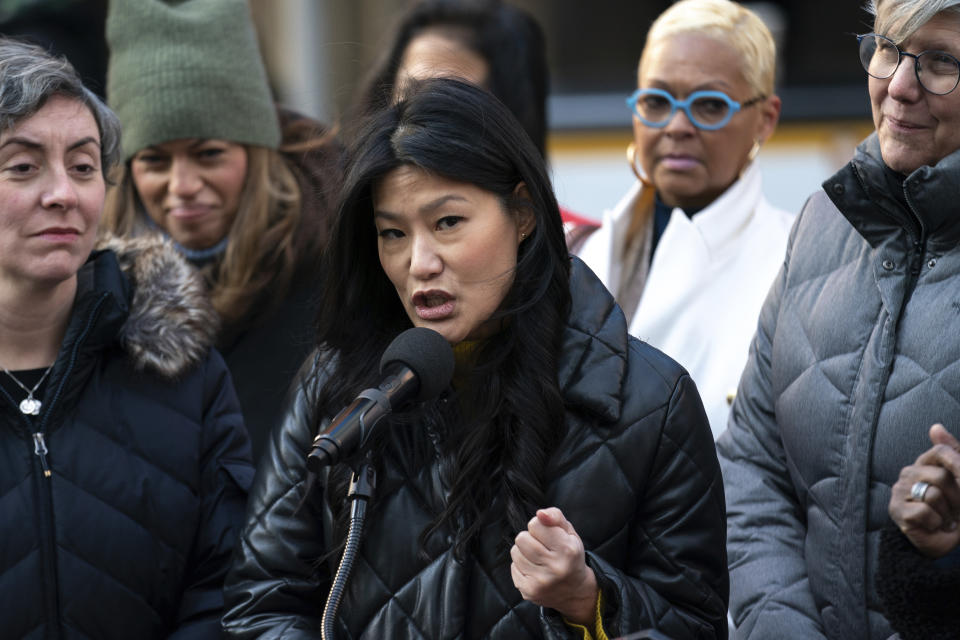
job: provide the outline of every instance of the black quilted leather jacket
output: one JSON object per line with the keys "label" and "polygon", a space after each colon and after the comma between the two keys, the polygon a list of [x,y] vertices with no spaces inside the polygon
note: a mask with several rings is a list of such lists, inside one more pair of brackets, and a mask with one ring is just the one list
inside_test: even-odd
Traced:
{"label": "black quilted leather jacket", "polygon": [[[602,284],[575,258],[570,281],[573,301],[557,377],[568,408],[568,433],[549,464],[548,505],[559,507],[581,535],[607,604],[602,617],[609,637],[655,626],[672,638],[725,638],[728,585],[725,549],[725,515],[722,483],[711,433],[694,384],[682,367],[655,349],[627,335],[623,315]],[[338,617],[338,638],[576,638],[557,615],[524,601],[511,582],[508,553],[497,546],[506,525],[492,526],[482,545],[462,562],[455,559],[448,536],[431,536],[425,557],[417,553],[419,536],[445,495],[436,464],[408,473],[403,460],[389,459],[378,477],[378,501],[369,513],[364,538]],[[330,582],[330,563],[319,560],[329,549],[330,510],[309,501],[299,510],[305,474],[305,455],[312,439],[308,411],[301,395],[272,441],[258,474],[248,508],[248,521],[227,586],[225,628],[232,638],[319,638],[323,606]]]}

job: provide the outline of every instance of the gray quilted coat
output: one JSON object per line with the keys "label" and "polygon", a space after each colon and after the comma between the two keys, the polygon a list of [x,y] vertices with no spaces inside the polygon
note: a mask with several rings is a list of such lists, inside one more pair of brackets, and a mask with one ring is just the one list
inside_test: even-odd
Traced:
{"label": "gray quilted coat", "polygon": [[881,612],[874,579],[880,530],[891,525],[887,510],[891,488],[900,470],[930,446],[926,431],[933,422],[943,422],[956,436],[960,425],[960,151],[913,173],[900,185],[883,166],[875,133],[860,145],[852,161],[807,202],[794,227],[784,264],[765,303],[726,433],[718,441],[728,506],[728,547],[731,575],[731,612],[741,638],[833,638],[846,640],[888,638],[893,632]]}
{"label": "gray quilted coat", "polygon": [[[711,434],[697,391],[688,374],[667,356],[627,335],[624,317],[598,279],[576,258],[571,273],[572,310],[557,373],[568,412],[569,432],[550,463],[547,493],[550,504],[560,507],[581,535],[607,604],[603,619],[609,637],[655,626],[672,638],[725,638],[727,586],[723,492]],[[508,551],[496,548],[506,523],[492,523],[482,545],[460,561],[454,557],[447,531],[429,539],[425,557],[418,556],[418,536],[444,501],[444,491],[435,463],[417,467],[401,445],[391,449],[378,476],[378,498],[369,511],[364,540],[339,613],[338,639],[575,638],[561,620],[522,600],[510,577]],[[317,500],[301,505],[306,453],[313,437],[302,394],[280,431],[275,431],[251,495],[246,528],[228,581],[225,626],[230,638],[320,638],[321,614],[331,578],[327,559],[330,511]],[[400,424],[390,432],[398,440],[424,437],[430,425],[417,424],[415,430]]]}

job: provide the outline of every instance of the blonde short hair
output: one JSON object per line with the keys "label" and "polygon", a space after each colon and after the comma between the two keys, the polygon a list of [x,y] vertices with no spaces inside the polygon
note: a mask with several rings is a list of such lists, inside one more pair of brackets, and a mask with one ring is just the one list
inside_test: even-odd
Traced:
{"label": "blonde short hair", "polygon": [[728,44],[739,54],[742,61],[742,72],[745,79],[754,91],[765,96],[773,95],[774,90],[776,59],[776,48],[774,40],[768,28],[756,14],[737,3],[727,0],[681,0],[662,13],[651,25],[641,57],[641,64],[651,44],[669,37],[681,34],[695,33],[711,37]]}
{"label": "blonde short hair", "polygon": [[875,17],[874,29],[876,33],[883,35],[898,43],[905,41],[917,30],[941,12],[949,12],[960,19],[960,0],[869,0],[864,8]]}

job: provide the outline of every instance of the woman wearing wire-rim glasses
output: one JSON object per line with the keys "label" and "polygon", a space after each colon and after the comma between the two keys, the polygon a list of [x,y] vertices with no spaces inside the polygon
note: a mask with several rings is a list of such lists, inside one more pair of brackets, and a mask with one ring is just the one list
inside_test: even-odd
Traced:
{"label": "woman wearing wire-rim glasses", "polygon": [[887,638],[896,630],[902,638],[956,638],[960,624],[956,602],[960,587],[960,453],[958,411],[960,400],[960,296],[960,217],[957,203],[960,178],[960,0],[880,0],[866,7],[875,15],[874,33],[858,36],[860,58],[866,72],[876,131],[859,146],[851,162],[823,184],[799,215],[782,270],[766,302],[727,432],[719,441],[729,515],[728,550],[731,572],[731,609],[740,637]]}
{"label": "woman wearing wire-rim glasses", "polygon": [[729,0],[683,0],[664,12],[651,26],[639,64],[638,88],[627,101],[632,113],[635,140],[628,149],[628,159],[638,181],[614,208],[605,214],[601,228],[584,239],[591,230],[581,226],[568,233],[568,244],[597,274],[616,297],[628,319],[630,332],[668,353],[688,369],[700,390],[715,438],[724,430],[732,397],[743,368],[761,304],[782,261],[793,216],[770,206],[762,194],[760,172],[754,158],[777,124],[781,102],[774,93],[775,45],[769,30],[755,14]]}

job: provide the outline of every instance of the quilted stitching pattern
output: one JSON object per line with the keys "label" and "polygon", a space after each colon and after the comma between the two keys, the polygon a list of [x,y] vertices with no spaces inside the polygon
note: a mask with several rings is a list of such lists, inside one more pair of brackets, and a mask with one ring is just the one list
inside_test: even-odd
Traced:
{"label": "quilted stitching pattern", "polygon": [[[759,336],[741,387],[730,430],[719,444],[728,477],[731,519],[731,573],[735,594],[731,606],[740,623],[752,612],[744,631],[760,638],[786,632],[785,624],[812,637],[817,633],[800,620],[812,615],[821,635],[839,638],[885,638],[892,633],[881,614],[872,579],[879,530],[890,522],[886,510],[890,487],[902,467],[930,446],[926,433],[932,422],[947,421],[960,410],[960,298],[960,254],[955,245],[960,226],[953,206],[952,223],[945,218],[943,176],[926,170],[906,186],[921,215],[918,222],[887,198],[878,205],[866,199],[846,169],[825,184],[846,207],[841,215],[823,192],[811,198],[794,231],[783,281],[765,307],[763,322],[773,332],[770,346]],[[914,256],[913,228],[930,229],[929,246],[953,246],[945,252]],[[869,157],[877,143],[872,139],[862,146],[855,162],[862,163],[859,179],[870,180],[876,172]],[[960,156],[956,154],[940,168],[956,181]],[[774,415],[768,419],[754,397],[773,399]],[[788,500],[773,502],[779,491],[796,494],[798,512]],[[797,556],[788,550],[796,533],[804,542]],[[789,532],[770,527],[772,520],[794,529]],[[780,438],[782,455],[766,437]]]}
{"label": "quilted stitching pattern", "polygon": [[[673,361],[648,346],[627,338],[623,315],[592,275],[575,261],[571,286],[574,302],[558,377],[568,406],[568,433],[549,466],[548,500],[563,510],[584,540],[609,605],[608,631],[615,633],[657,625],[674,638],[707,638],[725,634],[726,566],[723,548],[724,507],[719,471],[706,418],[691,380]],[[364,542],[340,610],[341,630],[347,638],[567,638],[566,626],[555,616],[523,601],[509,578],[509,556],[497,546],[503,538],[505,522],[490,522],[481,538],[483,547],[460,562],[453,557],[450,537],[442,531],[426,542],[427,559],[412,556],[419,534],[439,508],[442,491],[429,469],[412,469],[399,449],[386,456],[375,508],[368,516]],[[226,628],[234,638],[261,638],[310,636],[317,633],[329,572],[316,573],[314,560],[326,551],[326,535],[318,525],[328,520],[314,504],[294,515],[295,488],[305,476],[302,452],[311,439],[301,397],[272,444],[252,499],[253,518],[244,534],[241,555],[228,579]],[[597,504],[598,490],[605,496],[602,506]]]}
{"label": "quilted stitching pattern", "polygon": [[[18,605],[0,615],[0,637],[44,636],[55,613],[67,638],[165,638],[179,623],[178,616],[195,616],[192,623],[218,626],[220,584],[236,533],[231,529],[240,517],[246,488],[235,485],[218,466],[228,457],[249,468],[249,453],[237,405],[222,360],[210,357],[176,382],[162,381],[154,374],[135,371],[128,357],[109,345],[126,317],[126,309],[114,298],[89,317],[95,321],[88,342],[78,343],[79,355],[72,370],[64,367],[61,358],[51,374],[51,389],[63,389],[61,400],[44,419],[51,478],[41,477],[29,433],[39,426],[26,426],[16,409],[5,403],[0,408],[0,511],[4,514],[0,552],[0,600]],[[44,588],[52,588],[57,596],[57,612],[47,608]],[[75,322],[87,323],[82,289]],[[69,331],[65,349],[71,353],[79,332]],[[48,500],[53,514],[51,524],[45,516]],[[116,286],[119,271],[109,274]],[[52,552],[43,544],[51,537]],[[185,592],[196,587],[192,600]]]}

